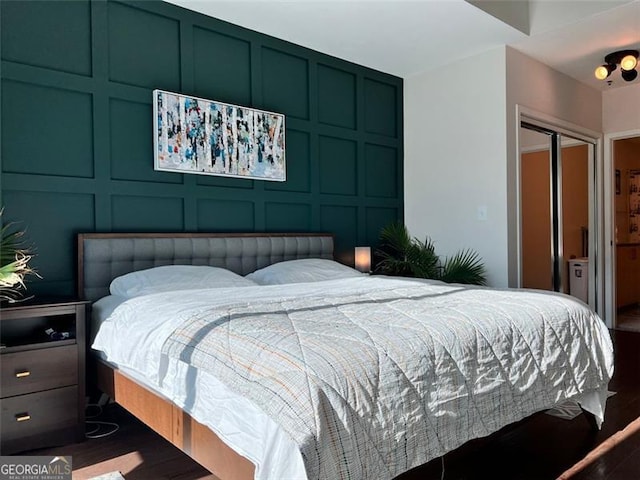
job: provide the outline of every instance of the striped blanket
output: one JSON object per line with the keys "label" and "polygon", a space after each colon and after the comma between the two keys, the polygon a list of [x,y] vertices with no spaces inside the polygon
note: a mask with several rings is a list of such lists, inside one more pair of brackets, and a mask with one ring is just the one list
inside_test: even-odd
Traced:
{"label": "striped blanket", "polygon": [[600,319],[580,302],[566,296],[536,292],[408,283],[406,287],[381,288],[367,293],[324,296],[319,294],[298,298],[281,297],[257,303],[239,302],[198,311],[180,325],[164,343],[163,353],[211,373],[232,390],[249,399],[278,423],[299,446],[309,479],[389,479],[457,447],[470,439],[485,436],[504,426],[581,393],[605,389],[612,374],[612,350],[608,332]]}

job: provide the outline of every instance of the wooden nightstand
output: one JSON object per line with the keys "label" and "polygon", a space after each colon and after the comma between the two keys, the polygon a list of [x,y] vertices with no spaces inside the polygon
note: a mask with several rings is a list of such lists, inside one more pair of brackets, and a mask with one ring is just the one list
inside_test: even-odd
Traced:
{"label": "wooden nightstand", "polygon": [[[0,453],[4,455],[32,449],[76,442],[84,440],[85,400],[85,315],[88,301],[64,301],[48,302],[36,300],[2,307],[0,311],[0,370],[0,400],[1,420]],[[63,331],[69,334],[68,338],[52,339],[49,328],[56,332],[55,338],[64,337]]]}

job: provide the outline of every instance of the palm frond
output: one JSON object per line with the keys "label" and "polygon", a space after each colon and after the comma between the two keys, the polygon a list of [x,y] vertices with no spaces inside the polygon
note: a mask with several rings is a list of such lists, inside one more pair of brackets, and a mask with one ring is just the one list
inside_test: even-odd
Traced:
{"label": "palm frond", "polygon": [[13,261],[16,252],[24,252],[25,250],[22,238],[25,232],[18,230],[12,232],[8,231],[16,225],[12,222],[4,225],[0,231],[0,265],[4,265]]}
{"label": "palm frond", "polygon": [[433,278],[438,273],[439,258],[435,252],[435,248],[430,238],[428,238],[423,242],[415,238],[407,252],[407,261],[409,262],[411,271],[415,277],[424,278]]}
{"label": "palm frond", "polygon": [[[22,297],[23,290],[26,289],[24,281],[25,276],[30,275],[40,277],[28,264],[32,257],[31,248],[24,243],[24,231],[15,228],[15,223],[10,222],[4,225],[0,229],[0,300],[7,300],[11,302],[16,301]],[[4,211],[0,210],[0,219]]]}
{"label": "palm frond", "polygon": [[486,285],[486,270],[482,261],[478,254],[470,249],[466,249],[457,253],[453,256],[445,260],[440,273],[440,280],[450,283],[455,283],[479,285]]}
{"label": "palm frond", "polygon": [[406,252],[413,242],[406,227],[402,222],[393,222],[382,229],[380,236],[381,246],[385,251],[390,250],[399,253]]}
{"label": "palm frond", "polygon": [[407,258],[407,252],[411,247],[411,238],[404,224],[398,222],[394,222],[383,228],[380,234],[380,248],[376,251],[380,259],[375,270],[389,275],[406,276],[411,276],[412,272],[410,263]]}
{"label": "palm frond", "polygon": [[389,275],[430,278],[437,273],[438,258],[433,244],[428,237],[424,242],[411,237],[405,225],[399,222],[395,222],[383,228],[380,235],[381,246],[377,252],[381,260],[378,264],[376,270]]}
{"label": "palm frond", "polygon": [[434,244],[428,236],[424,241],[410,236],[405,224],[398,222],[394,222],[383,228],[380,235],[380,247],[376,252],[380,260],[377,265],[376,271],[389,275],[436,279],[451,283],[460,283],[482,285],[486,285],[486,272],[483,262],[477,253],[469,249],[461,251],[443,262],[436,253]]}

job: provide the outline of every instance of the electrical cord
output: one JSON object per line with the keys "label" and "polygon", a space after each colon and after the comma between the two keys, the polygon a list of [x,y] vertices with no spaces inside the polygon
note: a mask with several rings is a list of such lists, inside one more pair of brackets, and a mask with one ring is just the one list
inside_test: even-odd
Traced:
{"label": "electrical cord", "polygon": [[[85,431],[85,437],[90,437],[88,436],[94,434],[100,430],[100,426],[96,426],[93,430],[89,431]],[[91,423],[89,422],[85,422],[86,425],[88,425]]]}
{"label": "electrical cord", "polygon": [[[88,420],[84,423],[88,426],[91,425],[95,427],[91,431],[85,432],[85,438],[92,439],[104,438],[114,434],[120,429],[118,423],[94,420]],[[91,419],[99,417],[103,412],[102,406],[95,404],[88,404],[86,408],[88,409],[93,408],[97,408],[97,413],[93,414],[88,414],[87,412],[86,419]],[[110,429],[102,433],[96,433],[105,427],[109,427]]]}
{"label": "electrical cord", "polygon": [[[119,430],[119,425],[113,422],[91,421],[87,421],[86,424],[89,425],[97,425],[96,429],[89,433],[85,433],[86,438],[91,439],[95,439],[107,437],[113,434]],[[100,430],[102,426],[107,426],[113,428],[106,432],[99,434],[93,433]]]}
{"label": "electrical cord", "polygon": [[[103,409],[101,405],[97,404],[87,404],[86,408],[85,409],[85,418],[89,419],[97,417],[103,413]],[[91,414],[87,411],[92,408],[96,408],[97,409],[97,413],[93,414]]]}
{"label": "electrical cord", "polygon": [[445,476],[445,471],[444,458],[444,454],[441,458],[442,467],[441,480],[444,480]]}

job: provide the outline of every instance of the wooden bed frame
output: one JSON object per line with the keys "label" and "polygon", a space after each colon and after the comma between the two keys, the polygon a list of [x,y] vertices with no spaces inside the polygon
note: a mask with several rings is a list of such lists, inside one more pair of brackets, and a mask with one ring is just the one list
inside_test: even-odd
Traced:
{"label": "wooden bed frame", "polygon": [[253,463],[230,448],[214,433],[207,427],[198,422],[168,399],[146,388],[113,366],[99,359],[97,365],[97,387],[153,430],[199,463],[221,480],[250,480],[254,478],[255,467]]}
{"label": "wooden bed frame", "polygon": [[[90,371],[95,372],[95,378],[89,378],[89,382],[94,382],[99,390],[109,395],[111,399],[123,407],[160,435],[194,459],[221,480],[249,480],[254,478],[255,466],[252,462],[235,451],[206,426],[198,422],[170,400],[158,393],[147,388],[114,366],[96,357]],[[254,238],[326,237],[331,239],[331,251],[333,247],[333,236],[329,234],[287,234],[205,234],[201,233],[159,234],[126,234],[109,233],[105,234],[78,234],[78,291],[80,298],[85,298],[84,239],[147,239],[170,238]],[[307,257],[304,253],[297,258]],[[309,259],[315,255],[308,255]]]}

